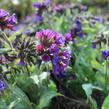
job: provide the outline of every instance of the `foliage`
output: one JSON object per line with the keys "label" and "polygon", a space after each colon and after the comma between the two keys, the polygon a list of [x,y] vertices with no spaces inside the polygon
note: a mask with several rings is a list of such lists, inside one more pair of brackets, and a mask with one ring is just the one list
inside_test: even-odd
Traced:
{"label": "foliage", "polygon": [[[109,56],[109,38],[108,25],[109,21],[105,17],[94,15],[94,11],[96,14],[96,9],[92,9],[82,5],[74,4],[69,4],[64,1],[62,5],[60,4],[56,4],[60,1],[54,2],[47,0],[41,0],[37,1],[33,0],[23,0],[16,3],[10,0],[10,3],[9,7],[5,7],[5,10],[0,9],[0,109],[73,109],[108,109],[109,89],[109,64],[108,60]],[[9,14],[13,12],[17,14]],[[10,13],[6,10],[10,10]],[[83,0],[84,5],[85,0]],[[9,3],[9,1],[7,2],[4,3]]]}

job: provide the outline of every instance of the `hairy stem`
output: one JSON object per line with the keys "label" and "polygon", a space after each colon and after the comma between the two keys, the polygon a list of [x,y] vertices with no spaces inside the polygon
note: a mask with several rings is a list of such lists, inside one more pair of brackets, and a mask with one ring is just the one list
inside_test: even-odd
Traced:
{"label": "hairy stem", "polygon": [[1,31],[1,34],[4,40],[8,43],[12,50],[13,50],[13,47],[8,38],[6,34],[4,33],[6,32]]}

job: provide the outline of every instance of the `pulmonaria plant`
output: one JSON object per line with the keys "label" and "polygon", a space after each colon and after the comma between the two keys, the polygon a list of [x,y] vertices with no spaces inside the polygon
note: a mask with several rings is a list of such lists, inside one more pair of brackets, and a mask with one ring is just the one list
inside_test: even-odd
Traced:
{"label": "pulmonaria plant", "polygon": [[5,30],[3,29],[7,28],[11,30],[13,30],[14,25],[17,24],[17,18],[16,20],[15,15],[14,13],[11,17],[9,14],[9,12],[7,12],[2,9],[0,9],[0,26],[1,30]]}
{"label": "pulmonaria plant", "polygon": [[[41,44],[37,45],[37,51],[39,56],[41,56],[42,61],[47,62],[51,61],[53,67],[52,72],[57,75],[59,75],[63,74],[67,67],[69,63],[70,59],[70,50],[68,49],[64,49],[65,45],[65,42],[61,34],[60,34],[56,32],[52,32],[52,31],[48,29],[44,30],[45,29],[41,30],[38,32],[36,32],[36,34],[38,37],[40,41],[40,43]],[[64,50],[63,52],[61,49],[62,47]]]}

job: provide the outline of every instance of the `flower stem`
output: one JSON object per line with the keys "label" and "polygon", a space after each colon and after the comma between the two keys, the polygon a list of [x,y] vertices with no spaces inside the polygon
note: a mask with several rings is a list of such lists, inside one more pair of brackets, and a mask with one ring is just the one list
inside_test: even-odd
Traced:
{"label": "flower stem", "polygon": [[107,73],[108,69],[107,61],[106,59],[105,71],[105,90],[107,93],[107,75],[108,77]]}
{"label": "flower stem", "polygon": [[[107,58],[106,60],[105,63],[106,61],[105,70],[105,92],[107,92],[107,86],[108,74],[108,67]],[[106,50],[108,50],[108,37],[106,40]]]}
{"label": "flower stem", "polygon": [[4,40],[8,43],[12,50],[13,50],[13,47],[8,38],[6,34],[4,33],[6,32],[1,31],[1,34]]}

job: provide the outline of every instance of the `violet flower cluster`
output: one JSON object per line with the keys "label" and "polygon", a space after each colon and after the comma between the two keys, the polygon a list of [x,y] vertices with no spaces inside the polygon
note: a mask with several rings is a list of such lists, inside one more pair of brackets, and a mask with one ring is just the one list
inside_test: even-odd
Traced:
{"label": "violet flower cluster", "polygon": [[17,24],[17,18],[16,20],[15,15],[14,13],[11,17],[9,14],[9,12],[7,12],[2,9],[0,9],[0,27],[3,31],[5,28],[11,29],[9,30],[13,30],[14,25]]}
{"label": "violet flower cluster", "polygon": [[37,2],[33,3],[33,8],[42,8],[44,6],[48,6],[49,5],[51,1],[49,0],[44,0],[44,2],[43,3],[39,2]]}
{"label": "violet flower cluster", "polygon": [[102,52],[102,56],[105,61],[107,59],[109,55],[109,51],[105,50],[103,51]]}
{"label": "violet flower cluster", "polygon": [[75,23],[72,28],[71,30],[71,34],[73,38],[77,36],[81,38],[83,37],[82,25],[80,19],[76,19]]}
{"label": "violet flower cluster", "polygon": [[5,90],[6,86],[5,88],[5,85],[3,81],[0,81],[0,97],[2,95],[1,91]]}
{"label": "violet flower cluster", "polygon": [[92,42],[91,46],[94,50],[96,48],[97,44],[96,42]]}
{"label": "violet flower cluster", "polygon": [[37,8],[38,10],[34,15],[35,19],[34,17],[34,22],[40,21],[43,20],[43,16],[42,15],[44,10],[47,9],[47,8],[49,5],[51,1],[49,0],[44,0],[44,2],[43,3],[39,2],[37,2],[33,3],[33,8]]}
{"label": "violet flower cluster", "polygon": [[58,12],[64,11],[63,10],[63,6],[58,4],[58,5],[53,6],[54,10]]}
{"label": "violet flower cluster", "polygon": [[60,49],[65,47],[65,41],[62,36],[62,35],[56,32],[52,32],[52,31],[48,29],[44,30],[45,29],[41,30],[38,32],[36,32],[36,34],[38,37],[40,41],[40,43],[37,47],[37,51],[39,55],[40,57],[41,55],[42,61],[47,62],[51,61],[52,63],[53,68],[52,72],[57,75],[63,74],[67,67],[69,63],[71,55],[70,54],[70,50],[68,49],[66,49],[63,51]]}
{"label": "violet flower cluster", "polygon": [[91,21],[93,23],[91,24],[96,24],[96,22],[100,22],[98,23],[102,22],[102,17],[98,16],[100,17],[93,17]]}

